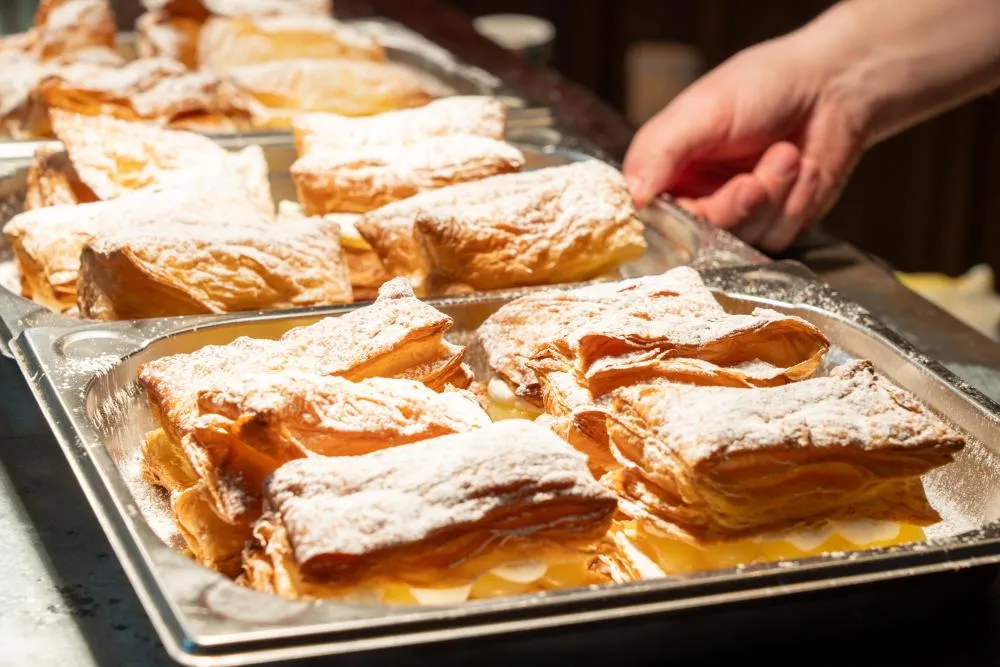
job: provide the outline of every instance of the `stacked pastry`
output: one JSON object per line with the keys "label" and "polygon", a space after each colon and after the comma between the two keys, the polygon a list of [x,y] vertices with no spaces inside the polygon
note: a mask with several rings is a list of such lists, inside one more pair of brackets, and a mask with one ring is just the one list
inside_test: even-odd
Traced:
{"label": "stacked pastry", "polygon": [[467,387],[472,379],[461,348],[443,339],[452,323],[448,317],[416,299],[404,280],[385,284],[373,305],[287,332],[277,340],[244,339],[154,361],[139,371],[160,427],[148,435],[142,457],[147,478],[167,490],[179,530],[192,557],[255,588],[295,597],[434,603],[608,581],[609,553],[616,552],[606,535],[617,501],[588,474],[584,457],[545,428],[525,421],[494,425]]}
{"label": "stacked pastry", "polygon": [[615,538],[645,554],[667,574],[920,539],[921,528],[940,519],[925,497],[920,476],[950,461],[964,444],[961,437],[907,394],[877,376],[870,361],[853,362],[833,370],[827,377],[813,377],[829,345],[823,334],[804,320],[764,309],[736,315],[722,308],[692,269],[678,268],[662,275],[568,291],[535,293],[505,305],[483,324],[479,334],[493,374],[489,384],[493,416],[537,416],[589,457],[591,471],[621,499]]}
{"label": "stacked pastry", "polygon": [[34,27],[26,33],[0,38],[0,66],[6,74],[0,84],[0,133],[16,138],[52,136],[46,115],[51,108],[91,115],[107,115],[207,133],[230,133],[255,128],[288,127],[290,114],[305,111],[333,111],[344,114],[361,115],[425,104],[434,97],[415,72],[387,61],[385,51],[376,40],[330,17],[330,3],[318,0],[147,0],[148,12],[137,21],[139,59],[127,63],[115,49],[115,22],[107,0],[45,0],[39,7]]}
{"label": "stacked pastry", "polygon": [[100,319],[119,319],[350,303],[352,295],[337,222],[323,219],[276,220],[263,151],[254,146],[232,154],[205,137],[97,116],[80,116],[53,111],[53,125],[64,146],[61,150],[42,149],[30,172],[26,212],[14,217],[4,228],[17,260],[24,295],[60,312],[78,310],[81,316]]}
{"label": "stacked pastry", "polygon": [[407,277],[418,294],[424,295],[587,280],[607,273],[644,252],[643,226],[637,218],[623,178],[616,170],[596,161],[519,173],[524,159],[515,148],[502,142],[506,117],[500,102],[488,98],[454,97],[420,107],[357,120],[331,114],[303,114],[292,121],[299,157],[290,169],[306,214],[319,215],[356,213],[355,227],[390,275]]}

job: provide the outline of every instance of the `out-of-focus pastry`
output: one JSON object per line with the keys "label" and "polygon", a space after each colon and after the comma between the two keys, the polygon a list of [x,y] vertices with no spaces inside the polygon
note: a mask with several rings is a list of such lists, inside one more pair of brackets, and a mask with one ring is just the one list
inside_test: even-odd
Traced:
{"label": "out-of-focus pastry", "polygon": [[253,588],[295,598],[338,598],[378,604],[453,604],[472,599],[608,583],[599,561],[597,544],[604,540],[616,500],[591,478],[582,457],[547,429],[525,421],[507,421],[470,433],[451,435],[357,457],[315,458],[292,462],[280,468],[266,483],[267,512],[254,527],[254,537],[244,556],[244,580]]}
{"label": "out-of-focus pastry", "polygon": [[107,0],[41,0],[35,17],[34,38],[31,50],[32,54],[41,59],[47,59],[96,46],[114,48],[116,32],[115,20]]}
{"label": "out-of-focus pastry", "polygon": [[228,77],[240,91],[256,101],[255,121],[259,126],[285,128],[290,126],[291,118],[300,113],[316,111],[331,112],[346,116],[365,116],[403,108],[419,107],[431,101],[433,97],[413,71],[394,63],[337,59],[300,59],[277,61],[239,67],[230,71]]}
{"label": "out-of-focus pastry", "polygon": [[[340,229],[340,241],[343,254],[345,258],[352,287],[354,301],[366,301],[376,298],[379,287],[390,278],[378,256],[357,230],[355,226],[360,215],[349,213],[332,213],[322,217],[337,223]],[[278,224],[284,220],[306,217],[300,204],[283,199],[278,205]]]}
{"label": "out-of-focus pastry", "polygon": [[196,69],[198,65],[198,41],[202,23],[188,16],[168,14],[161,12],[148,12],[141,15],[136,21],[136,47],[140,58],[169,58],[179,62],[189,69]]}
{"label": "out-of-focus pastry", "polygon": [[420,293],[427,293],[431,274],[481,290],[580,281],[599,276],[644,253],[643,224],[638,220],[623,177],[616,169],[596,160],[516,174],[502,175],[427,192],[372,211],[358,223],[358,229],[379,254],[388,272],[408,278]]}
{"label": "out-of-focus pastry", "polygon": [[482,324],[478,333],[494,377],[488,385],[495,415],[545,412],[556,418],[554,429],[590,456],[595,471],[602,472],[614,466],[608,448],[605,419],[609,408],[605,395],[613,389],[663,378],[676,382],[743,387],[779,385],[811,376],[830,345],[824,335],[806,321],[759,308],[750,314],[729,314],[719,305],[694,269],[679,267],[663,274],[615,283],[604,283],[567,291],[553,291],[527,295],[502,307]]}
{"label": "out-of-focus pastry", "polygon": [[166,58],[147,58],[133,61],[120,68],[103,71],[99,76],[73,76],[71,72],[61,71],[45,78],[39,85],[39,95],[48,107],[88,115],[109,115],[120,119],[152,122],[161,125],[193,129],[204,132],[223,133],[244,130],[250,128],[249,100],[245,100],[230,84],[208,72],[192,72],[179,62]]}
{"label": "out-of-focus pastry", "polygon": [[[140,369],[139,378],[147,391],[161,429],[148,435],[144,461],[150,478],[166,485],[172,480],[186,480],[185,488],[172,488],[177,519],[196,559],[209,566],[234,575],[239,567],[239,552],[260,509],[258,498],[263,477],[252,472],[266,469],[269,460],[248,446],[230,453],[232,427],[213,429],[216,418],[202,419],[204,409],[223,410],[223,417],[233,421],[232,412],[219,397],[201,404],[201,391],[227,390],[242,378],[268,373],[305,374],[340,377],[354,382],[377,377],[392,377],[421,382],[434,389],[465,388],[471,379],[463,364],[464,348],[449,343],[443,339],[452,322],[449,317],[416,299],[404,281],[391,281],[381,288],[379,298],[372,305],[289,331],[277,340],[241,338],[226,346],[209,346],[189,354],[174,355],[153,361]],[[293,380],[279,392],[291,395],[307,386]],[[343,403],[326,401],[322,404],[351,412],[353,403],[345,398]],[[327,426],[317,422],[317,429],[347,428],[342,418]],[[458,413],[451,409],[434,412],[452,420],[458,419]],[[213,433],[230,444],[216,447]],[[363,389],[366,396],[375,395],[369,386]],[[291,432],[273,438],[295,438]],[[187,474],[168,472],[179,468]],[[184,512],[178,509],[177,503],[182,501]],[[395,409],[406,410],[401,402]]]}
{"label": "out-of-focus pastry", "polygon": [[613,392],[607,427],[612,451],[623,467],[605,479],[620,497],[622,512],[635,522],[633,535],[647,552],[661,561],[677,551],[671,541],[704,548],[733,546],[738,539],[802,527],[818,529],[827,522],[867,520],[912,526],[928,526],[941,518],[926,500],[920,476],[951,461],[964,445],[963,438],[908,394],[878,377],[869,361],[858,361],[836,368],[830,375],[772,388],[699,387],[662,382],[623,388]]}
{"label": "out-of-focus pastry", "polygon": [[27,185],[24,206],[25,210],[54,206],[93,202],[99,200],[93,191],[79,178],[66,151],[58,147],[43,146],[37,149],[27,176]]}
{"label": "out-of-focus pastry", "polygon": [[313,146],[319,144],[331,149],[350,149],[378,145],[399,145],[411,143],[430,137],[454,135],[473,135],[499,140],[504,137],[506,126],[506,106],[497,99],[487,96],[454,96],[433,101],[420,108],[384,112],[371,117],[355,118],[322,112],[299,114],[292,119],[292,128],[298,154],[303,156]]}
{"label": "out-of-focus pastry", "polygon": [[431,137],[400,146],[373,146],[351,149],[329,149],[324,146],[315,146],[292,165],[290,171],[298,193],[299,200],[310,215],[340,212],[364,213],[422,192],[491,176],[518,171],[524,165],[524,157],[518,149],[502,141],[469,135]]}
{"label": "out-of-focus pastry", "polygon": [[96,236],[125,229],[166,225],[205,225],[217,227],[232,225],[246,229],[262,228],[271,222],[252,202],[252,197],[241,178],[227,173],[193,170],[187,183],[179,182],[168,187],[153,186],[107,201],[33,209],[15,216],[2,229],[11,244],[21,277],[23,295],[56,311],[66,311],[77,306],[76,288],[82,248]]}
{"label": "out-of-focus pastry", "polygon": [[123,230],[95,237],[82,250],[77,288],[78,309],[82,317],[107,320],[264,310],[349,303],[352,299],[351,285],[341,251],[338,224],[317,217],[264,228],[225,227],[221,229],[159,226],[153,229]]}
{"label": "out-of-focus pastry", "polygon": [[300,59],[344,59],[386,61],[385,51],[375,39],[354,28],[329,17],[310,15],[285,14],[281,15],[230,18],[212,17],[202,27],[199,37],[198,66],[222,75],[237,67],[258,64]]}
{"label": "out-of-focus pastry", "polygon": [[329,16],[332,12],[333,6],[332,0],[142,0],[143,6],[150,11],[161,11],[174,15],[191,17],[202,21],[210,15],[231,17],[250,16],[263,16],[287,14],[303,14]]}
{"label": "out-of-focus pastry", "polygon": [[265,216],[274,217],[274,203],[271,195],[267,162],[260,146],[251,146],[236,152],[227,151],[211,140],[195,133],[163,129],[150,124],[125,121],[107,116],[89,116],[53,110],[50,115],[54,133],[64,146],[76,178],[98,199],[107,200],[152,185],[166,186],[179,180],[188,181],[192,170],[231,172],[243,179],[252,195],[253,201]]}

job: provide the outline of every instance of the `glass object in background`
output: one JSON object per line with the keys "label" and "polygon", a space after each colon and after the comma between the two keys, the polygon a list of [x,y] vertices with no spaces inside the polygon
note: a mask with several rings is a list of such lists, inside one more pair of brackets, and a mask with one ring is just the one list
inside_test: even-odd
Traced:
{"label": "glass object in background", "polygon": [[639,126],[654,115],[686,87],[695,81],[705,70],[705,61],[700,51],[692,45],[675,42],[650,42],[644,41],[631,44],[625,54],[626,82],[626,115],[632,124]]}
{"label": "glass object in background", "polygon": [[518,54],[537,65],[546,66],[551,64],[556,29],[552,23],[540,17],[522,14],[492,14],[478,17],[473,22],[475,30],[481,35],[503,47]]}
{"label": "glass object in background", "polygon": [[26,31],[32,24],[35,10],[37,6],[37,0],[0,0],[0,34],[6,34]]}

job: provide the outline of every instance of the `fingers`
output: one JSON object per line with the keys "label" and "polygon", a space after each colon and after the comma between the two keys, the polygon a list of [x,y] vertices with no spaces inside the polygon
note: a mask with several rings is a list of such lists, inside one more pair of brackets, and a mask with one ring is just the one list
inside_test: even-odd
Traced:
{"label": "fingers", "polygon": [[670,188],[686,164],[701,152],[722,140],[725,130],[716,123],[712,114],[698,113],[697,96],[683,95],[640,128],[631,144],[623,164],[623,170],[636,206],[640,209],[644,208],[652,198]]}
{"label": "fingers", "polygon": [[737,227],[736,233],[748,243],[755,244],[784,217],[787,203],[799,176],[802,156],[798,148],[789,142],[779,142],[770,147],[763,155],[753,171],[753,175],[767,194],[766,201]]}

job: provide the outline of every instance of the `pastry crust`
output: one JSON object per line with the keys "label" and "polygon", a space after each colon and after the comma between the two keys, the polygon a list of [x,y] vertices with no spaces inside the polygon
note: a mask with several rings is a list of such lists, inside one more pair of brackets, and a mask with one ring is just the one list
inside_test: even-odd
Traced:
{"label": "pastry crust", "polygon": [[29,210],[51,206],[68,205],[98,201],[97,197],[89,187],[80,180],[66,151],[57,147],[42,146],[36,150],[34,159],[28,173],[24,209]]}
{"label": "pastry crust", "polygon": [[242,177],[253,197],[253,202],[265,217],[274,217],[274,203],[271,195],[267,161],[260,146],[251,146],[231,154],[212,140],[194,133],[170,130],[143,123],[136,123],[105,116],[89,116],[53,110],[50,115],[54,131],[66,149],[78,178],[100,200],[112,199],[148,186],[165,186],[190,179],[191,170],[226,171]]}
{"label": "pastry crust", "polygon": [[299,597],[324,596],[323,586],[343,588],[380,580],[395,580],[417,585],[459,583],[512,559],[541,558],[556,550],[585,549],[604,537],[616,506],[615,498],[592,479],[581,456],[547,429],[523,420],[509,420],[469,433],[451,435],[357,457],[311,459],[287,463],[270,478],[266,486],[267,503],[271,510],[256,530],[256,538],[246,552],[245,567],[250,585]]}
{"label": "pastry crust", "polygon": [[[249,536],[249,523],[260,514],[258,497],[263,478],[253,472],[267,469],[267,460],[250,446],[231,451],[230,429],[212,427],[222,416],[203,415],[199,406],[201,392],[228,388],[243,379],[261,374],[307,374],[342,377],[353,382],[375,377],[398,377],[460,387],[469,374],[461,365],[465,349],[445,342],[442,337],[451,325],[450,318],[416,299],[403,281],[391,281],[382,287],[379,299],[370,306],[325,319],[313,325],[290,330],[278,340],[240,338],[226,346],[208,346],[195,352],[161,358],[142,367],[139,374],[165,436],[187,462],[210,499],[210,510],[234,530]],[[214,546],[199,541],[206,565],[234,574],[239,561],[239,551],[227,550],[224,544]],[[291,385],[283,390],[292,396],[298,389]],[[156,462],[147,460],[147,467],[156,467]],[[297,403],[308,413],[308,405]],[[169,462],[177,455],[164,457]],[[211,439],[214,432],[221,440]],[[458,419],[455,413],[447,418]]]}
{"label": "pastry crust", "polygon": [[382,113],[371,117],[356,118],[321,112],[299,114],[292,119],[292,128],[298,154],[304,156],[313,146],[321,145],[329,149],[353,149],[377,145],[402,145],[437,136],[470,135],[499,140],[503,139],[506,127],[506,106],[497,99],[487,96],[454,96],[432,101],[422,107]]}
{"label": "pastry crust", "polygon": [[35,25],[30,31],[30,54],[41,60],[48,60],[95,47],[104,47],[114,50],[116,31],[114,17],[107,0],[42,0],[39,4],[35,17]]}
{"label": "pastry crust", "polygon": [[385,51],[376,40],[355,29],[328,16],[285,14],[279,15],[231,18],[211,17],[202,27],[199,39],[197,59],[200,67],[224,75],[237,67],[302,58],[315,59],[345,59],[386,61]]}
{"label": "pastry crust", "polygon": [[297,160],[290,169],[301,202],[308,214],[319,214],[338,212],[364,213],[419,193],[460,183],[517,171],[524,165],[524,157],[518,149],[501,141],[469,135],[432,137],[401,146],[373,146],[355,149],[328,149],[324,146],[315,147]]}
{"label": "pastry crust", "polygon": [[82,249],[77,290],[79,314],[87,318],[107,320],[264,310],[349,303],[352,299],[351,287],[339,243],[339,226],[321,219],[308,219],[262,229],[231,227],[221,229],[159,226],[154,229],[124,230],[96,237]]}
{"label": "pastry crust", "polygon": [[323,111],[348,116],[367,116],[393,110],[421,106],[433,99],[416,74],[402,66],[393,63],[336,59],[301,59],[277,61],[235,68],[229,72],[229,78],[241,92],[256,100],[255,123],[262,127],[288,128],[292,118],[302,112]]}
{"label": "pastry crust", "polygon": [[222,133],[250,129],[249,103],[227,82],[208,72],[192,72],[179,62],[166,58],[146,58],[130,62],[120,68],[102,71],[96,76],[75,76],[69,71],[58,72],[42,80],[38,87],[40,97],[49,108],[89,115],[107,115],[126,120],[144,121],[166,126],[198,126],[201,130]]}
{"label": "pastry crust", "polygon": [[253,204],[251,196],[241,178],[225,173],[213,173],[209,179],[198,169],[189,174],[190,182],[177,182],[176,187],[162,188],[154,186],[111,200],[77,205],[55,206],[27,211],[12,218],[2,229],[10,243],[19,267],[24,295],[56,311],[65,311],[77,306],[76,288],[82,248],[98,235],[112,233],[121,229],[178,225],[223,227],[230,224],[247,229],[262,228],[269,222]]}
{"label": "pastry crust", "polygon": [[140,58],[169,58],[179,62],[189,69],[198,69],[198,42],[202,22],[188,16],[170,14],[162,12],[147,12],[138,17],[135,23],[138,54]]}
{"label": "pastry crust", "polygon": [[671,536],[696,543],[708,543],[823,520],[867,518],[927,525],[940,519],[925,498],[919,476],[946,463],[964,446],[964,439],[905,392],[878,377],[869,361],[858,361],[836,368],[831,375],[772,388],[693,387],[662,382],[624,388],[614,392],[607,420],[612,451],[624,468],[608,477],[608,482],[623,499],[622,511]]}
{"label": "pastry crust", "polygon": [[432,272],[480,290],[580,281],[596,277],[643,253],[645,246],[642,223],[638,219],[624,180],[618,171],[595,159],[570,165],[492,177],[417,195],[367,214],[358,224],[359,231],[377,251],[390,274],[407,277],[419,292],[426,293]]}

